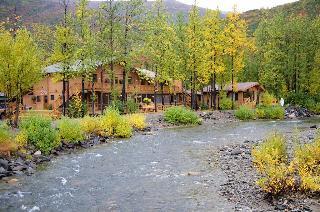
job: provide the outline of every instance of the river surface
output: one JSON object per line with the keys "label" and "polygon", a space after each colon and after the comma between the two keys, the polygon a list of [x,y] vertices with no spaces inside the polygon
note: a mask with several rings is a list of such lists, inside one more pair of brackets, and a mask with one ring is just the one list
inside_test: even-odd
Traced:
{"label": "river surface", "polygon": [[264,122],[244,122],[215,125],[205,124],[201,126],[190,128],[162,129],[150,135],[137,135],[127,140],[118,140],[113,143],[99,145],[91,149],[83,150],[72,154],[60,156],[54,159],[36,172],[33,176],[15,177],[19,180],[16,184],[0,183],[0,211],[138,211],[234,211],[234,205],[219,195],[219,186],[225,182],[226,177],[218,165],[218,149],[223,146],[238,143],[242,143],[246,140],[256,140],[264,138],[268,134],[274,131],[287,133],[294,131],[296,127],[301,128],[309,128],[312,123],[308,121],[266,121]]}

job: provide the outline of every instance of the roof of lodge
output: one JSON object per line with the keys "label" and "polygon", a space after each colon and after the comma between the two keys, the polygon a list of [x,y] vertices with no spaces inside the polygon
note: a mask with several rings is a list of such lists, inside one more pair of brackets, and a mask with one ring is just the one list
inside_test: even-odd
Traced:
{"label": "roof of lodge", "polygon": [[[235,83],[235,90],[238,91],[243,92],[251,88],[257,86],[261,86],[259,87],[263,90],[265,89],[257,82],[241,82],[239,83]],[[224,91],[232,91],[232,85],[230,84],[223,88]],[[203,91],[206,92],[211,92],[211,85],[204,87]],[[219,91],[221,90],[220,86],[216,84],[216,90]]]}
{"label": "roof of lodge", "polygon": [[[243,92],[253,87],[258,86],[260,86],[264,91],[264,88],[257,82],[244,82],[240,83],[236,83],[235,86],[236,90],[239,91]],[[231,84],[227,86],[223,89],[227,91],[232,91],[232,86]]]}
{"label": "roof of lodge", "polygon": [[[50,74],[62,72],[63,67],[58,63],[51,65],[45,68],[44,67],[44,72],[48,74]],[[143,75],[149,79],[154,79],[155,77],[155,72],[145,69],[137,68],[133,68],[142,75]],[[76,71],[82,68],[81,66],[81,62],[79,61],[78,61],[73,65],[71,67],[71,71]],[[103,63],[99,62],[97,62],[92,66],[96,66],[97,67],[101,65]]]}

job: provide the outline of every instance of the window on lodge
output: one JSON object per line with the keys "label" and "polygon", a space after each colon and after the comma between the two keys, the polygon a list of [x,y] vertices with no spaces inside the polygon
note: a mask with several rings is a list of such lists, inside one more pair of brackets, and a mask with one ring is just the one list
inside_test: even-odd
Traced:
{"label": "window on lodge", "polygon": [[55,97],[54,95],[51,95],[50,98],[52,101],[56,98]]}
{"label": "window on lodge", "polygon": [[41,102],[41,97],[39,96],[37,96],[36,99],[37,102]]}
{"label": "window on lodge", "polygon": [[128,77],[128,84],[132,84],[132,77]]}

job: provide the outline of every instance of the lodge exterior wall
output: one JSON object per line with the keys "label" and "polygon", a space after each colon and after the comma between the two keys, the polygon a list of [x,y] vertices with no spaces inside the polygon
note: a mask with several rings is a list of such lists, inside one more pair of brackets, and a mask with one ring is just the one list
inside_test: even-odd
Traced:
{"label": "lodge exterior wall", "polygon": [[[56,109],[62,105],[62,89],[63,85],[61,81],[55,81],[53,74],[47,74],[40,82],[33,86],[33,89],[27,94],[23,96],[23,104],[25,108],[31,108],[37,110]],[[147,82],[139,77],[136,71],[131,71],[128,75],[128,82],[126,85],[126,91],[128,96],[135,94],[140,96],[140,101],[142,101],[143,97],[149,97],[154,95],[154,85]],[[109,96],[111,92],[111,83],[110,78],[101,66],[96,70],[93,89],[98,98],[96,104],[101,106],[101,94],[103,96],[105,107],[109,102]],[[121,96],[123,73],[123,67],[119,65],[115,65],[114,69],[115,71],[115,88]],[[69,80],[69,92],[70,96],[81,94],[81,78],[79,77]],[[177,93],[182,93],[182,82],[178,81],[174,81],[174,88],[170,90],[169,86],[164,86],[163,91],[164,94],[168,95],[174,91]],[[92,87],[92,82],[85,81],[85,90],[87,102],[90,104],[90,98]]]}

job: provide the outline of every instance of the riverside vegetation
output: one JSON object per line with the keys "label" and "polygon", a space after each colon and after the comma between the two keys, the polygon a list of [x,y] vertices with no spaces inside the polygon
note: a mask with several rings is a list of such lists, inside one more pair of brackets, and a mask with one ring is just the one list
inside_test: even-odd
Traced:
{"label": "riverside vegetation", "polygon": [[[30,161],[37,161],[34,163],[39,163],[50,160],[47,156],[54,154],[58,156],[60,151],[82,147],[86,148],[98,143],[103,142],[110,138],[128,138],[132,136],[135,131],[141,131],[150,130],[147,124],[145,115],[137,113],[122,115],[115,106],[110,106],[104,111],[104,115],[95,117],[91,116],[86,116],[83,118],[75,118],[63,117],[59,120],[54,121],[48,117],[32,114],[22,119],[18,129],[14,130],[5,124],[0,124],[0,158],[20,158],[20,162],[12,162],[12,164],[18,164],[18,169],[24,166],[23,170],[28,170]],[[191,125],[200,124],[201,120],[198,114],[184,107],[173,107],[166,110],[164,114],[166,122],[175,125]],[[0,178],[9,175],[15,174],[14,165],[9,170],[5,170],[0,174]],[[21,154],[26,161],[25,165],[21,166]],[[43,156],[43,158],[38,160],[38,156]]]}
{"label": "riverside vegetation", "polygon": [[320,139],[319,135],[310,143],[301,145],[297,144],[294,149],[293,156],[288,154],[285,138],[281,135],[275,134],[269,137],[262,143],[253,148],[252,153],[254,166],[255,166],[262,177],[256,182],[264,191],[275,195],[277,194],[295,191],[312,192],[320,192],[320,171],[319,167],[320,159]]}
{"label": "riverside vegetation", "polygon": [[5,124],[0,125],[0,153],[3,155],[7,154],[7,155],[18,150],[22,150],[26,147],[33,146],[36,150],[40,150],[43,154],[48,155],[56,148],[60,146],[62,142],[75,144],[91,136],[97,136],[121,138],[130,138],[133,134],[133,130],[144,130],[147,126],[145,116],[141,114],[120,115],[120,113],[114,106],[106,109],[103,116],[97,117],[93,117],[87,116],[83,118],[74,119],[65,117],[55,122],[53,122],[51,118],[42,116],[32,115],[23,119],[22,120],[19,126],[19,132],[16,132],[11,129]]}

